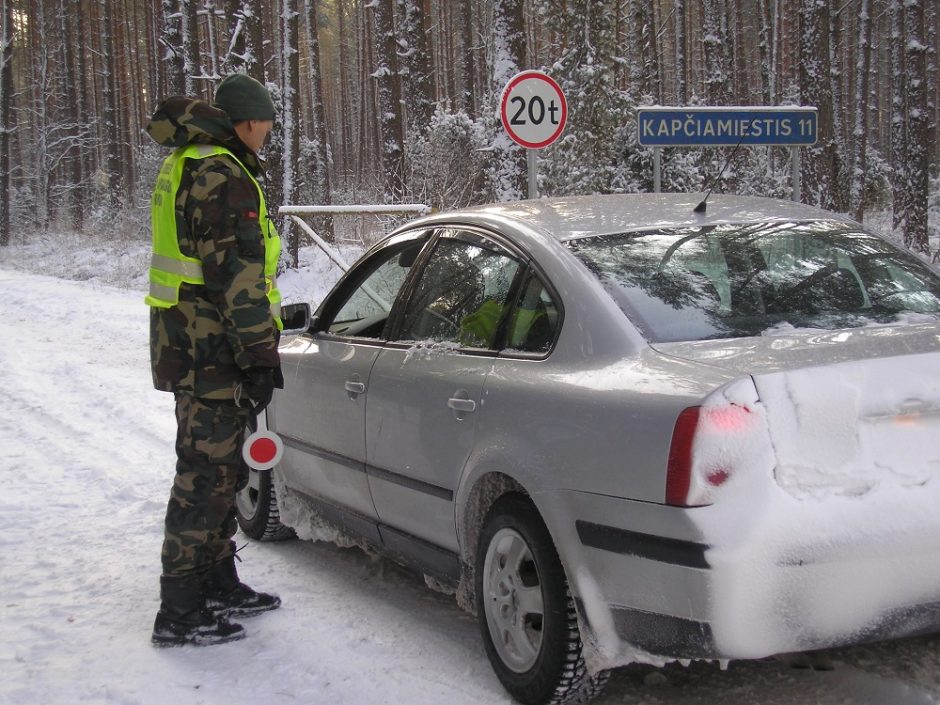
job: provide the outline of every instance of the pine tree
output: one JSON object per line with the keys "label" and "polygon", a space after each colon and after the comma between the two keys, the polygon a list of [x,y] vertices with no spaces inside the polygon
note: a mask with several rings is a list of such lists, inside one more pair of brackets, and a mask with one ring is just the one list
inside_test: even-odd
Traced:
{"label": "pine tree", "polygon": [[[305,34],[305,47],[308,58],[308,70],[307,83],[312,109],[310,114],[305,122],[308,134],[302,148],[302,163],[310,165],[309,191],[313,204],[328,205],[332,203],[329,148],[323,100],[323,94],[317,9],[315,0],[304,0]],[[334,241],[333,220],[331,216],[325,216],[316,220],[316,230],[326,241]]]}
{"label": "pine tree", "polygon": [[232,27],[230,31],[228,45],[222,57],[223,73],[245,73],[263,82],[263,61],[261,19],[262,4],[260,0],[229,0],[226,15]]}
{"label": "pine tree", "polygon": [[113,26],[114,22],[114,0],[100,0],[103,30],[101,34],[103,54],[98,65],[103,108],[100,138],[105,155],[104,164],[105,196],[109,214],[116,214],[124,199],[120,187],[121,166],[120,149],[119,109],[117,102],[118,98],[115,87]]}
{"label": "pine tree", "polygon": [[858,41],[858,54],[856,64],[856,94],[853,102],[855,117],[853,135],[853,162],[850,200],[852,205],[854,217],[861,222],[864,210],[865,180],[869,125],[869,107],[868,103],[871,56],[872,23],[869,11],[869,0],[861,0],[859,10]]}
{"label": "pine tree", "polygon": [[[299,0],[281,0],[280,27],[282,42],[280,58],[281,64],[281,113],[279,121],[282,127],[282,151],[280,157],[281,170],[280,174],[282,186],[280,190],[281,204],[288,205],[298,203],[298,194],[302,191],[304,175],[298,172],[296,168],[300,152],[300,130],[298,105],[300,96],[299,61],[299,22],[300,14],[297,10]],[[289,258],[295,267],[299,264],[300,232],[288,221],[282,234],[287,238]]]}
{"label": "pine tree", "polygon": [[675,51],[676,97],[678,105],[684,105],[688,102],[687,79],[686,42],[687,33],[686,26],[686,0],[674,0],[675,28]]}
{"label": "pine tree", "polygon": [[888,9],[890,20],[890,61],[891,83],[891,163],[894,176],[892,180],[893,202],[893,230],[903,232],[907,231],[906,220],[910,205],[910,193],[902,175],[906,174],[907,140],[906,69],[904,45],[906,38],[904,18],[902,11],[902,0],[888,0]]}
{"label": "pine tree", "polygon": [[502,91],[512,77],[521,71],[525,63],[526,41],[524,29],[523,0],[495,0],[493,12],[493,51],[491,89],[491,114],[493,118],[494,138],[493,142],[494,158],[491,174],[492,190],[498,201],[509,201],[523,199],[527,194],[527,172],[525,151],[513,142],[496,121],[499,113],[499,102]]}
{"label": "pine tree", "polygon": [[924,253],[929,253],[927,229],[927,197],[929,181],[928,171],[929,159],[927,148],[930,131],[929,127],[930,117],[928,110],[927,55],[925,12],[925,3],[906,2],[904,11],[907,34],[906,49],[907,117],[906,167],[905,174],[906,187],[910,196],[909,207],[903,243],[910,249]]}
{"label": "pine tree", "polygon": [[200,50],[198,26],[198,0],[179,0],[181,22],[180,27],[183,81],[185,95],[192,96],[197,95],[196,77],[201,76],[203,72],[200,63]]}
{"label": "pine tree", "polygon": [[402,25],[400,35],[399,48],[401,83],[405,104],[407,119],[407,134],[416,136],[428,129],[434,108],[431,90],[431,74],[427,35],[427,24],[424,12],[424,6],[422,0],[398,0],[401,8]]}
{"label": "pine tree", "polygon": [[374,32],[376,68],[372,75],[378,86],[378,104],[383,172],[383,197],[386,204],[400,201],[405,191],[404,130],[401,106],[401,83],[398,69],[397,46],[394,27],[394,7],[391,0],[373,0],[371,5],[374,15],[375,28]]}
{"label": "pine tree", "polygon": [[801,40],[800,63],[800,98],[803,105],[818,106],[817,124],[818,140],[816,145],[806,148],[806,155],[802,162],[804,199],[811,203],[826,208],[844,211],[844,203],[839,200],[840,190],[841,155],[835,132],[835,114],[832,99],[833,91],[829,67],[830,59],[830,21],[828,4],[810,0],[801,0],[800,13],[800,32]]}
{"label": "pine tree", "polygon": [[11,229],[10,197],[12,193],[11,144],[15,129],[13,114],[13,71],[14,15],[13,0],[0,0],[0,68],[0,193],[5,194],[0,200],[0,246],[8,245],[10,241]]}
{"label": "pine tree", "polygon": [[[627,122],[627,112],[620,93],[613,84],[614,66],[617,62],[616,27],[607,20],[614,12],[614,0],[568,0],[567,11],[549,10],[547,26],[556,29],[563,38],[565,47],[559,59],[547,70],[560,84],[567,99],[569,115],[577,115],[577,121],[570,121],[560,140],[546,151],[544,177],[547,192],[556,195],[610,192],[620,157],[622,138],[620,127]],[[644,88],[653,91],[655,84],[649,62],[643,62]],[[644,32],[653,32],[647,18]]]}
{"label": "pine tree", "polygon": [[163,69],[162,75],[163,79],[160,89],[163,96],[180,95],[185,91],[183,54],[182,43],[182,14],[176,0],[161,0],[162,33],[158,40],[163,49],[159,62]]}
{"label": "pine tree", "polygon": [[705,84],[705,96],[709,105],[731,105],[731,92],[729,84],[728,67],[726,61],[726,51],[728,44],[728,38],[725,29],[727,25],[722,11],[723,5],[719,0],[702,0],[703,21],[702,32]]}

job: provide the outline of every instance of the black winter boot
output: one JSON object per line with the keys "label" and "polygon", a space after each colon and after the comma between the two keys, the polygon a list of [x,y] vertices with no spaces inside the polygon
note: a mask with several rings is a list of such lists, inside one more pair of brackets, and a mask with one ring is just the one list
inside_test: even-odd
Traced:
{"label": "black winter boot", "polygon": [[254,591],[238,579],[234,555],[214,565],[208,573],[205,584],[206,606],[213,613],[221,617],[250,617],[279,607],[281,603],[279,596]]}
{"label": "black winter boot", "polygon": [[161,576],[161,605],[155,620],[151,642],[156,646],[208,645],[224,643],[241,639],[246,635],[243,626],[228,621],[224,616],[215,614],[206,607],[200,581],[192,578],[181,578]]}

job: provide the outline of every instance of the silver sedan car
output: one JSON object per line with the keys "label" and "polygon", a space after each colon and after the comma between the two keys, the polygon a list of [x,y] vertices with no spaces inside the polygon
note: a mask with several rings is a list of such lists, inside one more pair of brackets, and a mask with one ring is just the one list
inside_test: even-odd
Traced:
{"label": "silver sedan car", "polygon": [[421,571],[479,617],[484,646],[500,682],[522,703],[585,702],[602,687],[609,669],[635,661],[751,658],[940,630],[940,277],[926,264],[837,214],[783,201],[715,195],[696,213],[697,198],[679,195],[622,195],[539,200],[481,207],[423,217],[400,228],[363,255],[312,314],[301,305],[280,346],[286,385],[267,412],[267,424],[283,441],[283,456],[274,469],[256,472],[237,502],[241,527],[252,538],[279,538],[291,527],[302,537],[342,537],[386,554]]}

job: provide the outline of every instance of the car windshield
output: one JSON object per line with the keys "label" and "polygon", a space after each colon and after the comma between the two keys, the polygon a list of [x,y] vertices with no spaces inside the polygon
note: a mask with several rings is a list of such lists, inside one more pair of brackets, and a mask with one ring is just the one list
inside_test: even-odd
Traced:
{"label": "car windshield", "polygon": [[752,336],[776,326],[806,328],[836,329],[895,322],[900,314],[924,314],[936,318],[940,311],[940,277],[919,260],[876,237],[841,223],[829,221],[741,224],[655,230],[582,238],[569,241],[568,246],[602,282],[617,303],[652,343]]}

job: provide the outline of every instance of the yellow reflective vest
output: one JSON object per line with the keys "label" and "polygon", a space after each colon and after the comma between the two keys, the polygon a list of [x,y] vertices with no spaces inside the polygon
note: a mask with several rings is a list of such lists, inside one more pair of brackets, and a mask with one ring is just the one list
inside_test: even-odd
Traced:
{"label": "yellow reflective vest", "polygon": [[190,145],[178,149],[165,160],[160,170],[151,203],[152,238],[153,250],[149,272],[150,289],[145,301],[147,305],[160,308],[169,308],[179,304],[179,289],[182,283],[204,284],[201,261],[197,258],[184,256],[180,250],[177,230],[176,209],[176,195],[181,182],[184,163],[188,159],[202,159],[223,154],[235,161],[249,177],[258,191],[259,205],[259,221],[264,239],[265,253],[264,277],[271,313],[278,328],[282,328],[280,317],[280,293],[276,286],[276,273],[281,247],[280,239],[272,221],[268,217],[264,195],[256,179],[228,148],[211,145]]}

